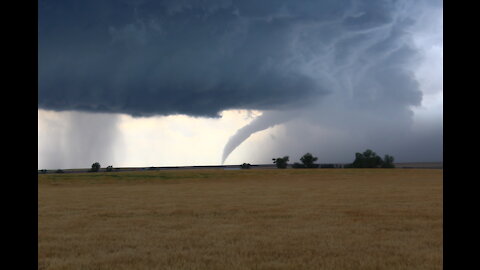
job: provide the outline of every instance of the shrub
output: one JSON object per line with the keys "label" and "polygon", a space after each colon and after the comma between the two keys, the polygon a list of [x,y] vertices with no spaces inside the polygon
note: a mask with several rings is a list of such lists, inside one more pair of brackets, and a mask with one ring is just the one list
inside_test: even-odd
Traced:
{"label": "shrub", "polygon": [[113,166],[111,165],[107,167],[106,170],[108,172],[114,171],[113,170]]}
{"label": "shrub", "polygon": [[305,165],[297,162],[295,162],[292,166],[292,168],[306,168]]}
{"label": "shrub", "polygon": [[56,173],[64,173],[64,171],[60,169],[56,170]]}
{"label": "shrub", "polygon": [[335,165],[333,164],[324,164],[320,165],[320,168],[335,168]]}
{"label": "shrub", "polygon": [[239,166],[243,169],[250,169],[250,166],[252,166],[248,163],[243,163],[243,164]]}

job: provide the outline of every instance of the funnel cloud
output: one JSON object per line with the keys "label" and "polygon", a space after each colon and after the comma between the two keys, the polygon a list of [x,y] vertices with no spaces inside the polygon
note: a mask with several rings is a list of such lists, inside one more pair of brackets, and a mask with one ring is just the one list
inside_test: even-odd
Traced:
{"label": "funnel cloud", "polygon": [[222,160],[222,165],[233,150],[234,150],[244,141],[251,135],[255,133],[266,129],[285,122],[289,120],[292,116],[289,111],[287,113],[280,111],[270,112],[268,111],[257,117],[248,124],[237,131],[229,140],[225,146],[223,151]]}

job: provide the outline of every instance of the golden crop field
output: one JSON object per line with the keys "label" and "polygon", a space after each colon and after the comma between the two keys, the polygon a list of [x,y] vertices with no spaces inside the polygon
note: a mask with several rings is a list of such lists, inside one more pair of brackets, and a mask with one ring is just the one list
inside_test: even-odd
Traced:
{"label": "golden crop field", "polygon": [[38,251],[39,269],[289,269],[442,269],[443,247],[442,235],[443,191],[443,169],[253,169],[232,171],[222,170],[190,170],[38,175]]}

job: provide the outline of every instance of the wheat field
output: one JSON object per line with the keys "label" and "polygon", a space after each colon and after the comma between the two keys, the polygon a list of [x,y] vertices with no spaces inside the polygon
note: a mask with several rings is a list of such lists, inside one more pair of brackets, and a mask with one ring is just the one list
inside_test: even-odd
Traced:
{"label": "wheat field", "polygon": [[264,269],[442,269],[443,249],[443,198],[443,169],[253,169],[232,171],[222,170],[193,170],[95,173],[73,174],[50,174],[38,176],[38,269]]}

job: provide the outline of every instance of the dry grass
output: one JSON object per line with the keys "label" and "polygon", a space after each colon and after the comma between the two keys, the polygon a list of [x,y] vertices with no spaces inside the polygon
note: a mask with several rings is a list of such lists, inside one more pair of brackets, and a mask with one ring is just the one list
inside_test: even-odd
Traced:
{"label": "dry grass", "polygon": [[283,170],[273,169],[230,171],[216,170],[139,172],[39,175],[38,193],[39,197],[39,269],[442,269],[442,170],[414,169],[351,169]]}

